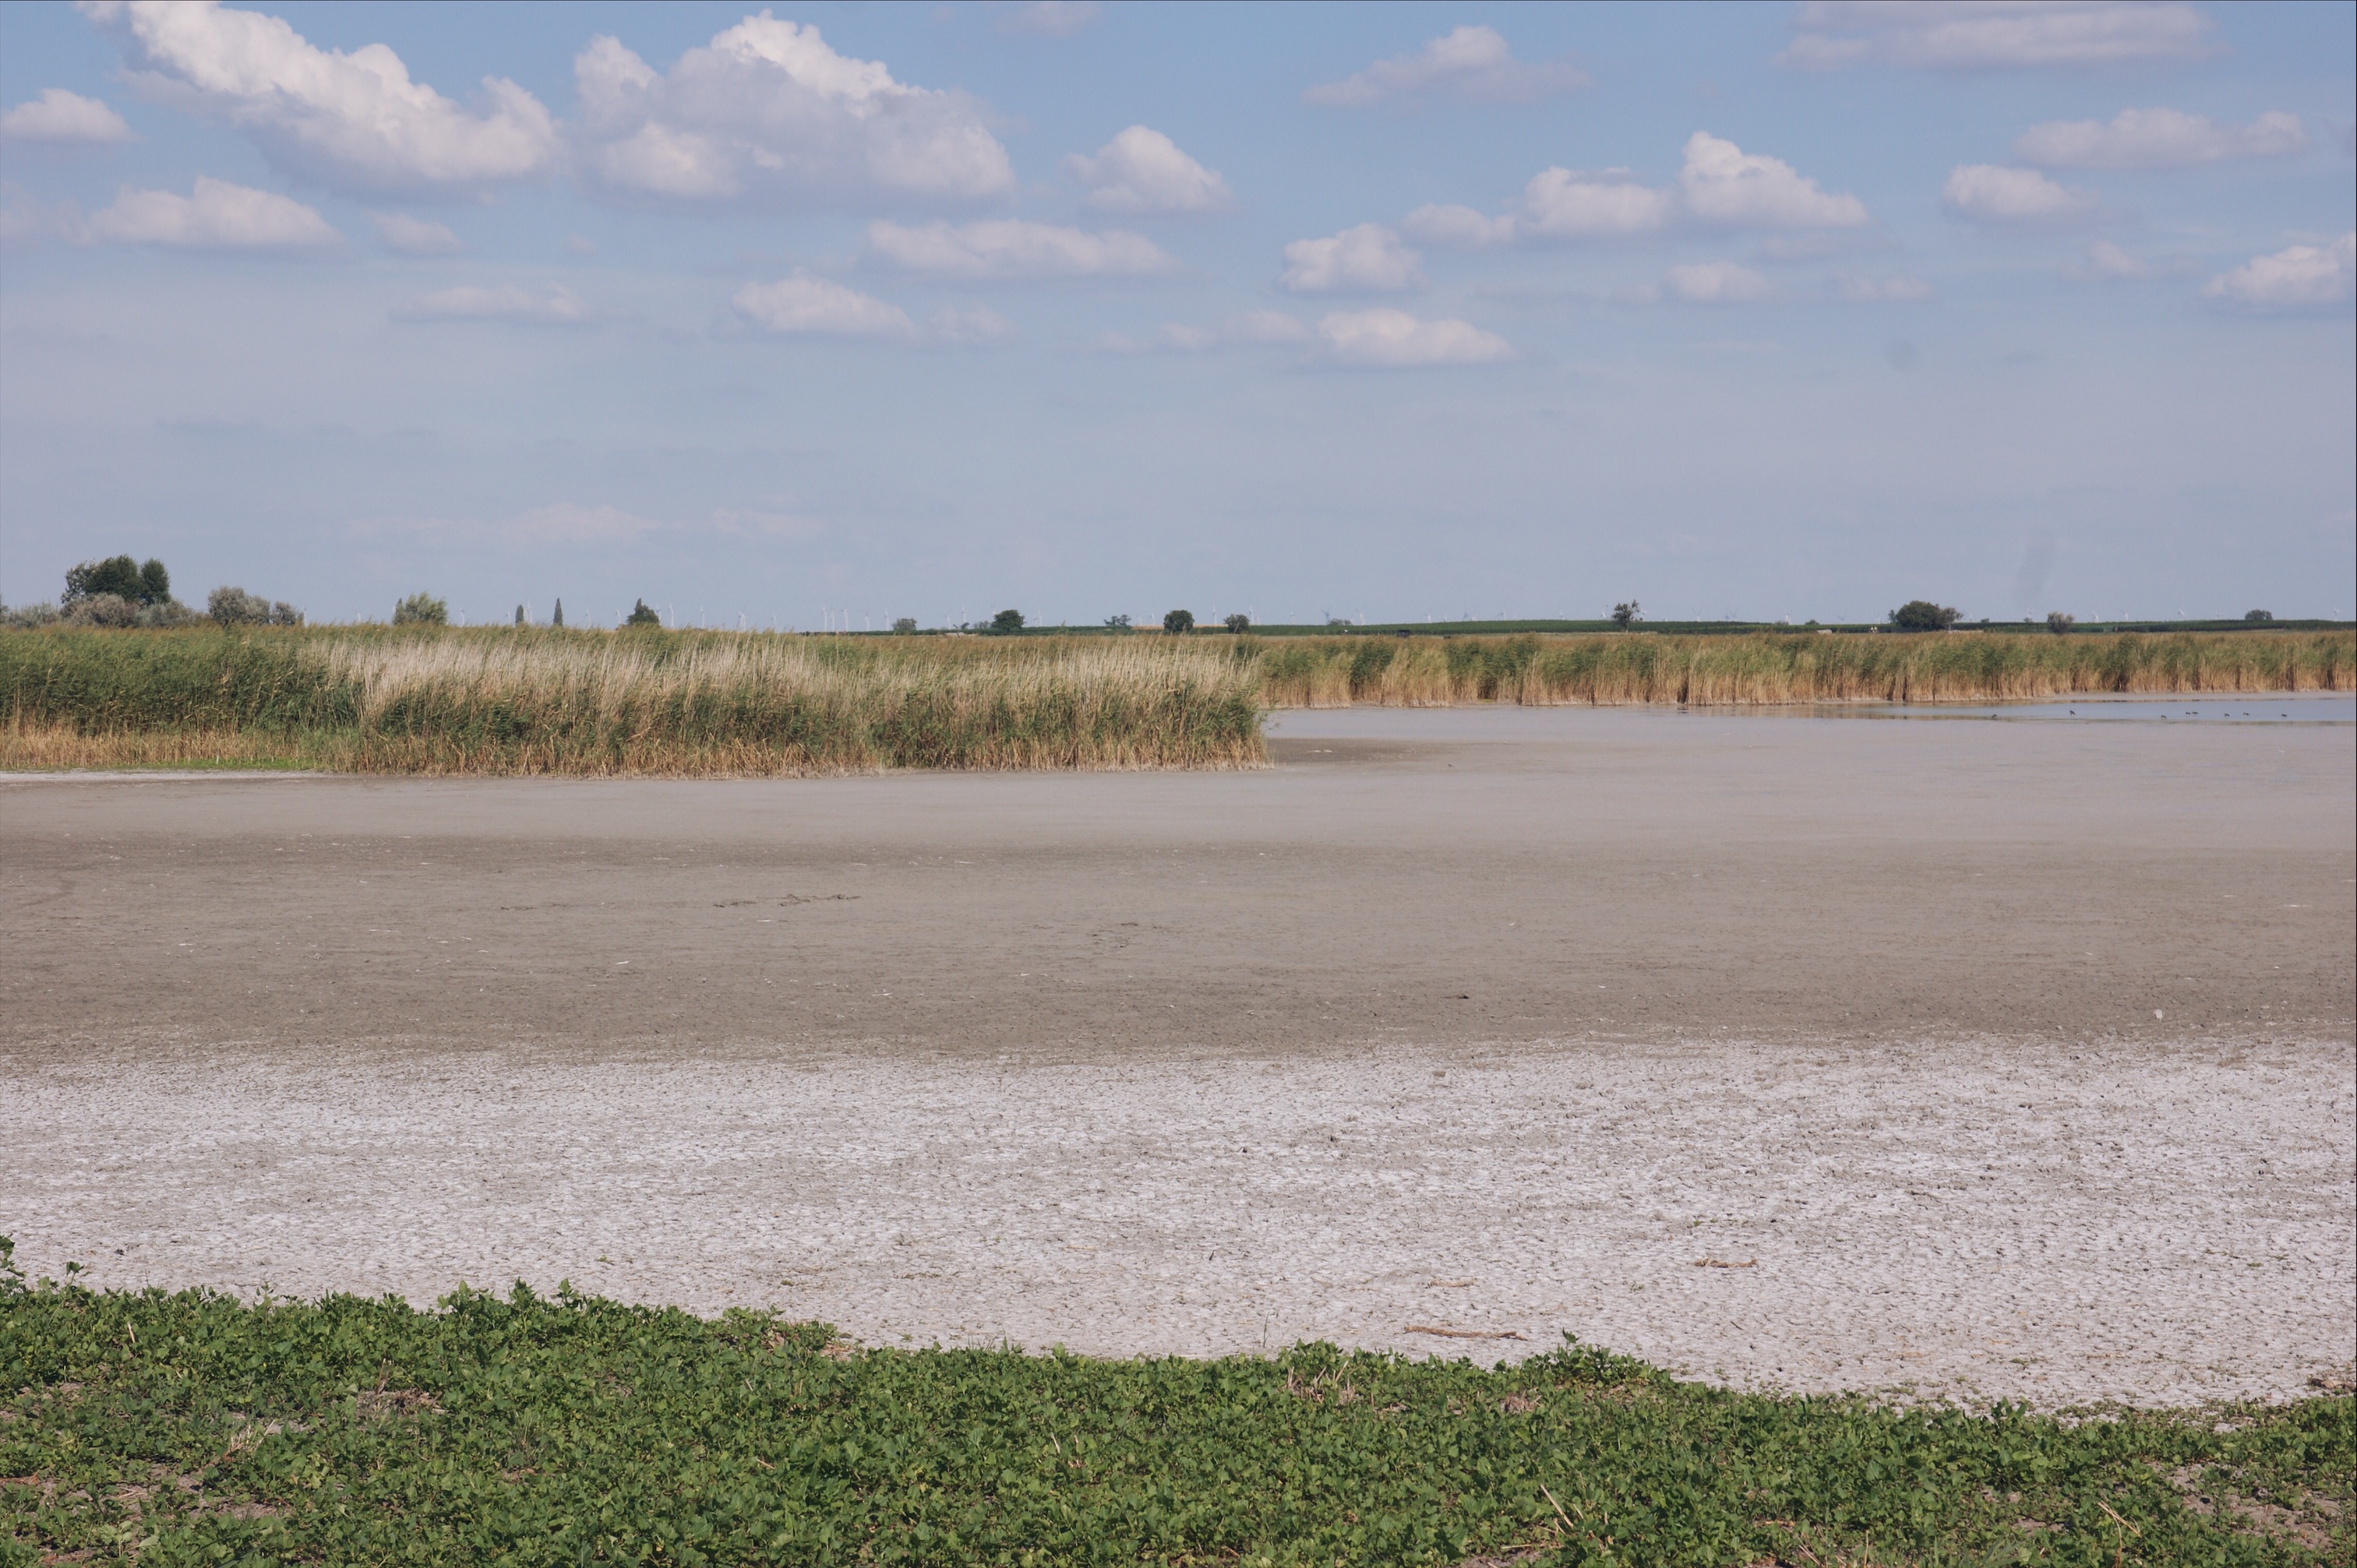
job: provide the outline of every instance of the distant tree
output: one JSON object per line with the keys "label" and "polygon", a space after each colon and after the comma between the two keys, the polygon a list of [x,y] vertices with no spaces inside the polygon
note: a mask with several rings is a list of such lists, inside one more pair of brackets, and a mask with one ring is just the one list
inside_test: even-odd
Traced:
{"label": "distant tree", "polygon": [[224,627],[268,624],[271,618],[271,607],[268,601],[238,586],[225,585],[213,589],[208,597],[207,615],[219,625]]}
{"label": "distant tree", "polygon": [[554,601],[551,625],[555,628],[562,628],[565,624],[564,614],[561,597]]}
{"label": "distant tree", "polygon": [[1105,618],[1103,625],[1108,630],[1125,631],[1132,629],[1133,623],[1131,615],[1126,614],[1117,614]]}
{"label": "distant tree", "polygon": [[153,606],[169,603],[171,599],[169,574],[160,559],[150,558],[140,566],[138,575],[141,587],[138,596],[141,603]]}
{"label": "distant tree", "polygon": [[273,604],[270,618],[271,624],[285,627],[303,626],[306,617],[298,608],[285,601],[277,601]]}
{"label": "distant tree", "polygon": [[139,565],[127,554],[99,561],[85,562],[69,569],[65,575],[66,589],[63,602],[68,606],[100,594],[111,595],[129,602],[145,602],[145,585]]}
{"label": "distant tree", "polygon": [[1007,608],[996,613],[984,629],[987,634],[1003,636],[1019,633],[1025,626],[1025,618],[1018,609]]}
{"label": "distant tree", "polygon": [[1240,613],[1232,613],[1224,618],[1222,624],[1231,634],[1240,634],[1250,628],[1250,620],[1247,615]]}
{"label": "distant tree", "polygon": [[892,624],[892,629],[895,634],[907,635],[916,633],[919,624],[914,617],[901,617],[895,619]]}
{"label": "distant tree", "polygon": [[523,628],[527,623],[524,605],[519,604],[516,608],[514,618],[514,625],[519,628]]}
{"label": "distant tree", "polygon": [[1325,624],[1329,628],[1348,628],[1353,624],[1348,617],[1333,616],[1328,616]]}
{"label": "distant tree", "polygon": [[1942,607],[1931,601],[1919,599],[1910,601],[1889,614],[1889,621],[1898,630],[1912,632],[1946,630],[1960,618],[1956,608]]}
{"label": "distant tree", "polygon": [[69,602],[64,618],[68,625],[113,628],[127,628],[137,624],[140,607],[136,601],[115,593],[101,591],[88,594]]}
{"label": "distant tree", "polygon": [[419,625],[446,626],[449,623],[447,602],[422,591],[403,599],[396,605],[393,619],[394,625]]}
{"label": "distant tree", "polygon": [[660,628],[662,623],[660,614],[647,605],[642,598],[639,598],[623,623],[624,628]]}
{"label": "distant tree", "polygon": [[1167,613],[1163,618],[1163,630],[1167,633],[1180,634],[1192,632],[1195,625],[1195,619],[1190,611],[1184,609],[1175,609]]}
{"label": "distant tree", "polygon": [[1641,605],[1633,600],[1617,604],[1613,608],[1610,618],[1623,631],[1630,629],[1633,623],[1641,618]]}
{"label": "distant tree", "polygon": [[2045,624],[2050,632],[2056,635],[2067,635],[2072,631],[2076,618],[2069,613],[2052,610],[2047,615]]}
{"label": "distant tree", "polygon": [[2276,618],[2271,611],[2264,609],[2253,609],[2245,612],[2244,618],[2246,622],[2253,623],[2271,622]]}

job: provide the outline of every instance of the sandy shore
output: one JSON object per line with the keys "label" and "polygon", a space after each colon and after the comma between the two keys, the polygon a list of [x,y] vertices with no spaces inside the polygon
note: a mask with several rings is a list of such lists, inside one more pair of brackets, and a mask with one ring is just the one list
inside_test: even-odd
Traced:
{"label": "sandy shore", "polygon": [[2351,1357],[2357,1154],[2350,1033],[2357,774],[2347,725],[1932,724],[1565,712],[1287,714],[1268,773],[669,783],[162,780],[1,783],[0,1225],[44,1273],[81,1260],[98,1283],[437,1293],[517,1277],[700,1307],[771,1305],[879,1342],[1056,1343],[1104,1353],[1251,1349],[1308,1337],[1492,1358],[1579,1337],[1734,1382],[2148,1402],[2289,1392]]}

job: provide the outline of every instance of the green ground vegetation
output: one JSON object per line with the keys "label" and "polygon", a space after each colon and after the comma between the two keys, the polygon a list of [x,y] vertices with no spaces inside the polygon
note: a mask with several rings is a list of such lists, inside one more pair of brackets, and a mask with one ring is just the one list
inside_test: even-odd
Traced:
{"label": "green ground vegetation", "polygon": [[1814,1563],[2295,1564],[2352,1562],[2352,1400],[2327,1395],[2284,1406],[2057,1419],[2007,1406],[1986,1411],[1726,1392],[1575,1343],[1497,1369],[1302,1346],[1266,1359],[1106,1360],[1009,1351],[857,1348],[816,1326],[736,1311],[715,1321],[577,1295],[459,1294],[433,1311],[352,1297],[252,1305],[204,1292],[126,1294],[2,1281],[0,1308],[0,1563],[476,1563],[1346,1564],[1486,1562],[1657,1564]]}

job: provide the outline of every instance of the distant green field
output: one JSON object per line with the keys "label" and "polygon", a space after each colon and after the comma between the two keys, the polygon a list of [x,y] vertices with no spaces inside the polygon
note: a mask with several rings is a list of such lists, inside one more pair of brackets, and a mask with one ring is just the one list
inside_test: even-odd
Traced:
{"label": "distant green field", "polygon": [[1683,1565],[1765,1563],[2327,1564],[2350,1563],[2357,1427],[2351,1398],[2070,1422],[2005,1407],[1977,1412],[1716,1391],[1575,1343],[1496,1369],[1299,1346],[1271,1359],[1103,1360],[1001,1351],[859,1349],[823,1327],[734,1312],[716,1321],[576,1296],[461,1294],[436,1312],[350,1297],[253,1305],[206,1294],[101,1294],[0,1282],[0,1563],[277,1564],[1369,1564],[1490,1561]]}

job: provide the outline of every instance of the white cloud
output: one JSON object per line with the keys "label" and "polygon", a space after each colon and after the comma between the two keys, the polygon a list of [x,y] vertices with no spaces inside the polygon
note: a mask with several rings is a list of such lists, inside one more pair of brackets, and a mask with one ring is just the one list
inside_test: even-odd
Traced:
{"label": "white cloud", "polygon": [[88,234],[98,241],[192,249],[313,251],[338,246],[343,237],[313,209],[283,196],[199,176],[189,198],[161,190],[122,190],[113,204],[89,219]]}
{"label": "white cloud", "polygon": [[2112,121],[2048,122],[2029,128],[2015,140],[2014,154],[2023,163],[2051,168],[2148,169],[2190,167],[2232,158],[2288,156],[2305,149],[2309,139],[2298,117],[2280,111],[2265,113],[2245,127],[2222,126],[2207,117],[2166,108],[2122,110]]}
{"label": "white cloud", "polygon": [[2205,296],[2225,304],[2257,310],[2287,309],[2335,304],[2352,297],[2353,274],[2357,274],[2357,232],[2352,232],[2324,247],[2297,245],[2271,254],[2255,257],[2242,265],[2210,280],[2203,291]]}
{"label": "white cloud", "polygon": [[913,338],[916,330],[908,316],[897,306],[838,283],[802,273],[775,282],[746,285],[732,297],[736,309],[752,322],[777,333],[897,338]]}
{"label": "white cloud", "polygon": [[1926,281],[1910,275],[1897,275],[1877,278],[1843,275],[1836,280],[1836,288],[1841,299],[1852,303],[1912,303],[1931,299],[1933,291]]}
{"label": "white cloud", "polygon": [[371,213],[371,220],[382,244],[396,252],[412,255],[435,255],[454,253],[466,248],[457,235],[444,224],[393,212]]}
{"label": "white cloud", "polygon": [[2150,275],[2153,268],[2110,240],[2098,240],[2090,246],[2083,263],[2065,267],[2063,276],[2073,281],[2123,281],[2139,279]]}
{"label": "white cloud", "polygon": [[580,164],[589,188],[615,199],[694,205],[812,203],[860,209],[884,201],[965,206],[1006,195],[1015,184],[1006,152],[987,128],[980,108],[963,93],[916,88],[894,81],[885,64],[841,56],[824,43],[817,27],[776,19],[765,9],[685,52],[666,74],[657,72],[613,37],[597,37],[575,59],[582,118]]}
{"label": "white cloud", "polygon": [[1000,13],[994,20],[994,30],[1006,35],[1060,38],[1074,36],[1094,23],[1102,13],[1096,0],[1027,0]]}
{"label": "white cloud", "polygon": [[1841,228],[1865,225],[1868,218],[1863,204],[1853,196],[1828,194],[1785,162],[1769,156],[1746,154],[1731,142],[1696,131],[1686,143],[1680,183],[1686,210],[1699,221],[1719,225],[1760,228]]}
{"label": "white cloud", "polygon": [[1174,270],[1175,262],[1157,246],[1137,233],[1112,230],[1098,233],[1017,220],[990,220],[959,225],[939,222],[912,227],[881,220],[867,226],[866,240],[870,255],[901,270],[931,275],[994,280],[1068,277],[1127,277],[1155,275]]}
{"label": "white cloud", "polygon": [[1491,217],[1469,207],[1452,204],[1422,206],[1408,214],[1402,223],[1402,231],[1409,237],[1424,242],[1461,249],[1479,249],[1511,243],[1516,233],[1516,220],[1512,216]]}
{"label": "white cloud", "polygon": [[537,177],[553,168],[559,150],[555,126],[544,106],[511,81],[485,77],[478,107],[468,111],[411,78],[397,53],[378,43],[349,52],[316,48],[279,16],[222,7],[217,1],[87,0],[82,9],[122,37],[135,85],[172,103],[244,129],[274,163],[332,188],[371,193],[452,194]]}
{"label": "white cloud", "polygon": [[2057,227],[2081,222],[2096,215],[2099,204],[2088,194],[2065,188],[2032,170],[1987,165],[1972,165],[1954,167],[1943,187],[1943,199],[1952,211],[1971,221],[1996,227]]}
{"label": "white cloud", "polygon": [[1013,323],[1000,313],[984,305],[963,307],[946,306],[934,312],[928,319],[928,337],[936,343],[965,347],[983,347],[1009,341],[1017,334]]}
{"label": "white cloud", "polygon": [[1368,368],[1408,368],[1491,363],[1513,359],[1513,350],[1502,338],[1458,319],[1424,321],[1397,309],[1377,308],[1364,311],[1329,313],[1318,321],[1318,331],[1329,357],[1338,363]]}
{"label": "white cloud", "polygon": [[1763,275],[1731,261],[1721,261],[1674,266],[1666,272],[1663,285],[1671,295],[1689,303],[1708,304],[1747,304],[1762,302],[1773,297],[1773,290]]}
{"label": "white cloud", "polygon": [[1100,212],[1125,214],[1206,212],[1232,206],[1232,196],[1224,178],[1183,152],[1167,135],[1138,124],[1123,130],[1092,157],[1072,154],[1063,163],[1067,173],[1087,189],[1082,204]]}
{"label": "white cloud", "polygon": [[2212,22],[2186,0],[1803,0],[1792,17],[1797,38],[1777,59],[1780,64],[1814,70],[1876,65],[1954,70],[2105,66],[2144,61],[2197,59],[2216,52],[2209,41]]}
{"label": "white cloud", "polygon": [[103,144],[127,142],[135,138],[125,122],[109,104],[58,88],[49,88],[36,98],[16,105],[0,117],[0,139],[26,142]]}
{"label": "white cloud", "polygon": [[1517,213],[1491,217],[1462,206],[1427,206],[1412,212],[1404,226],[1413,237],[1430,243],[1478,248],[1531,240],[1627,239],[1683,228],[1742,228],[1793,231],[1856,228],[1869,221],[1866,207],[1854,196],[1829,193],[1780,158],[1747,153],[1731,142],[1698,130],[1688,138],[1674,187],[1648,187],[1625,169],[1582,171],[1557,166],[1543,170],[1526,184]]}
{"label": "white cloud", "polygon": [[1303,91],[1304,101],[1314,105],[1352,107],[1417,97],[1429,92],[1487,102],[1529,102],[1588,86],[1589,78],[1567,59],[1539,62],[1516,61],[1501,35],[1487,26],[1461,26],[1410,54],[1380,60],[1344,81],[1314,86]]}
{"label": "white cloud", "polygon": [[1330,237],[1297,241],[1285,246],[1281,285],[1294,293],[1361,292],[1400,292],[1422,285],[1417,253],[1402,244],[1396,232],[1380,224],[1365,223],[1344,230]]}
{"label": "white cloud", "polygon": [[1619,169],[1598,174],[1552,167],[1534,177],[1525,188],[1520,232],[1556,239],[1622,238],[1655,232],[1668,227],[1680,214],[1675,192],[1647,188]]}
{"label": "white cloud", "polygon": [[530,325],[577,326],[589,321],[590,313],[585,302],[559,285],[537,295],[513,284],[496,287],[462,285],[419,295],[392,308],[391,318],[406,322],[458,321],[500,321]]}
{"label": "white cloud", "polygon": [[1290,345],[1308,341],[1311,332],[1298,318],[1283,312],[1261,310],[1232,315],[1211,328],[1178,323],[1167,323],[1148,339],[1141,342],[1119,334],[1108,334],[1099,339],[1096,347],[1106,352],[1129,353],[1157,351],[1197,353],[1227,347]]}

